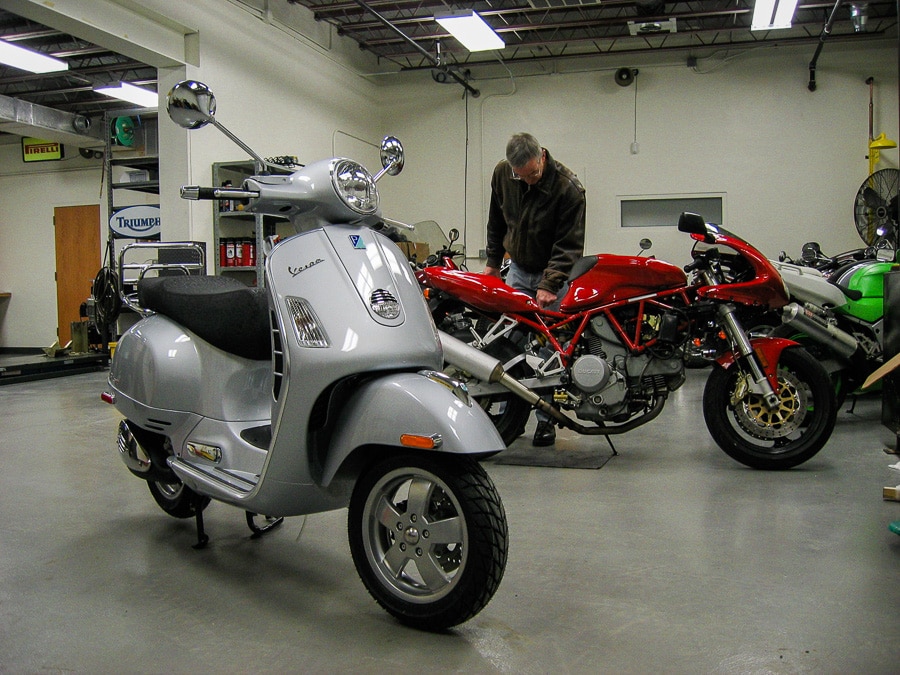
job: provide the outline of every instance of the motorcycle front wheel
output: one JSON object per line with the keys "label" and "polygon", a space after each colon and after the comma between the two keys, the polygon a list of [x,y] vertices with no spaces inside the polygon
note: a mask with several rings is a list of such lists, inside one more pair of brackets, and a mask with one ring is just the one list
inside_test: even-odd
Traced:
{"label": "motorcycle front wheel", "polygon": [[210,498],[199,494],[195,492],[181,482],[171,483],[148,481],[148,487],[157,504],[168,514],[173,517],[182,519],[194,517],[198,510],[202,511],[210,502]]}
{"label": "motorcycle front wheel", "polygon": [[[803,346],[805,350],[821,363],[837,361],[837,357],[824,345],[805,333],[787,325],[781,325],[772,330],[771,336],[793,340]],[[849,375],[851,371],[847,368],[833,371],[829,375],[835,395],[838,408],[844,403],[851,385]]]}
{"label": "motorcycle front wheel", "polygon": [[466,621],[475,615],[488,603],[500,584],[506,566],[508,539],[506,516],[498,493],[484,469],[475,461],[463,456],[406,454],[390,457],[375,464],[360,477],[351,498],[348,517],[349,544],[357,571],[368,591],[383,608],[404,624],[420,629],[440,631]]}
{"label": "motorcycle front wheel", "polygon": [[832,384],[822,366],[802,348],[789,348],[782,351],[777,368],[779,406],[772,411],[766,406],[761,395],[750,392],[748,376],[734,363],[728,369],[716,364],[707,382],[703,398],[703,410],[707,426],[715,442],[733,459],[754,469],[775,470],[792,468],[810,459],[824,446],[833,431],[837,410]]}

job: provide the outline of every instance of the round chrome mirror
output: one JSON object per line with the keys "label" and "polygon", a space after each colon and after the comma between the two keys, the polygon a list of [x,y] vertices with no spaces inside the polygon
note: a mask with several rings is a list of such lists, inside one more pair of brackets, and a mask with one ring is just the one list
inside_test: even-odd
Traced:
{"label": "round chrome mirror", "polygon": [[642,238],[639,243],[640,248],[643,250],[649,250],[652,246],[652,241],[648,238]]}
{"label": "round chrome mirror", "polygon": [[382,165],[385,171],[388,175],[395,176],[400,173],[404,165],[404,152],[401,142],[396,137],[388,136],[382,142],[380,156]]}
{"label": "round chrome mirror", "polygon": [[169,92],[167,96],[167,111],[170,118],[181,127],[188,129],[198,129],[213,121],[216,109],[216,98],[205,84],[191,80],[185,80],[175,85]]}
{"label": "round chrome mirror", "polygon": [[457,241],[460,235],[458,230],[456,228],[452,228],[448,234],[448,238],[451,244]]}

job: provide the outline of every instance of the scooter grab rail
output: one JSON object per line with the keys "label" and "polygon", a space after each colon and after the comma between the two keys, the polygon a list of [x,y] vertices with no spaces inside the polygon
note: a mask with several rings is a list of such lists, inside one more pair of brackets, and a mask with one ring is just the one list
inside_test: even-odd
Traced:
{"label": "scooter grab rail", "polygon": [[[149,271],[173,271],[188,275],[194,272],[205,275],[206,270],[205,249],[199,242],[137,242],[124,246],[118,255],[119,289],[120,298],[125,306],[143,316],[147,315],[148,311],[139,305],[137,293],[125,293],[125,285],[137,285]],[[157,252],[161,250],[177,250],[184,251],[196,259],[192,262],[182,262],[162,263],[155,258],[148,262],[133,263],[126,263],[125,259],[128,254],[134,251],[144,250]],[[138,271],[137,278],[126,278],[126,271]]]}

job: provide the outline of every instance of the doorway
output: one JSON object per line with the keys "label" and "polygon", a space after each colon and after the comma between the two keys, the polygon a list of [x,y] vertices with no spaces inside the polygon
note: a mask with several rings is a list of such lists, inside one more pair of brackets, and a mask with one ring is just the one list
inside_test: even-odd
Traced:
{"label": "doorway", "polygon": [[54,208],[54,217],[58,321],[57,335],[60,345],[65,346],[71,338],[71,322],[80,321],[80,306],[89,298],[93,281],[100,267],[100,205],[87,205]]}

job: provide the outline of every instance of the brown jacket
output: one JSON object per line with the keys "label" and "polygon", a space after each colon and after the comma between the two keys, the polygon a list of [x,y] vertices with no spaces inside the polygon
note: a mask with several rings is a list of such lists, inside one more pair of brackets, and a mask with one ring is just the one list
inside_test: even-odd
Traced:
{"label": "brown jacket", "polygon": [[557,293],[567,279],[573,265],[583,254],[585,226],[585,190],[574,173],[551,157],[547,150],[545,170],[541,178],[534,186],[529,186],[523,181],[513,180],[509,163],[505,160],[498,163],[494,170],[491,181],[492,191],[487,229],[486,253],[488,266],[499,267],[505,252],[518,265],[530,273],[543,272],[543,277],[537,288]]}

